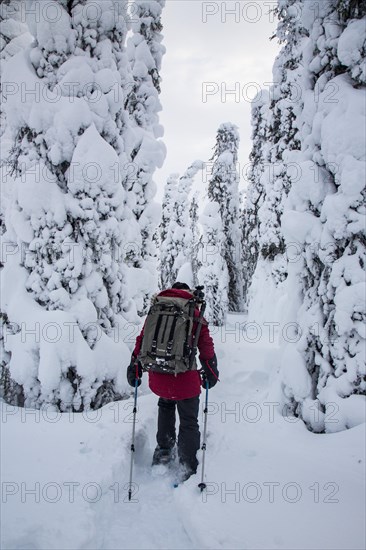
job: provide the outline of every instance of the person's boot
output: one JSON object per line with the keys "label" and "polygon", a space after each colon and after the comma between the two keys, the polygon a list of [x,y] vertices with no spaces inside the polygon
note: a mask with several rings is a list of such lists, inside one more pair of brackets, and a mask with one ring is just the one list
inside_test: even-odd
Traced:
{"label": "person's boot", "polygon": [[152,462],[152,466],[157,465],[163,464],[164,465],[168,464],[174,461],[176,455],[175,451],[175,447],[169,448],[168,449],[157,446],[155,449],[153,456]]}
{"label": "person's boot", "polygon": [[193,467],[193,466],[187,463],[180,461],[177,476],[177,481],[178,483],[182,483],[188,480],[191,476],[196,474],[197,472],[197,467]]}

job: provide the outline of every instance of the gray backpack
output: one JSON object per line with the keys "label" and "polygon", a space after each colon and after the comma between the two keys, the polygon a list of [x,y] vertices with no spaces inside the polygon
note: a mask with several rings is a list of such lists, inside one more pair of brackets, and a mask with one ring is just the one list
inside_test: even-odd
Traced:
{"label": "gray backpack", "polygon": [[197,369],[195,358],[196,344],[193,332],[193,321],[200,323],[203,319],[194,317],[196,302],[194,298],[188,299],[173,297],[156,296],[148,314],[145,324],[141,350],[138,358],[144,370],[177,375],[184,372]]}

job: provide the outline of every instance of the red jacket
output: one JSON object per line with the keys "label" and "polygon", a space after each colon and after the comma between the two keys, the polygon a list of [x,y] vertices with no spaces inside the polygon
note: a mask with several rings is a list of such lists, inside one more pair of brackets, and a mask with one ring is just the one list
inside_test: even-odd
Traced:
{"label": "red jacket", "polygon": [[[199,395],[201,390],[201,379],[198,370],[194,370],[178,374],[177,375],[153,372],[149,372],[149,387],[156,395],[167,399],[178,400],[187,399]],[[199,359],[203,361],[211,359],[214,355],[214,345],[207,324],[202,324],[200,336],[198,341]],[[169,289],[160,293],[159,296],[176,297],[189,299],[193,296],[188,291],[177,289]],[[136,340],[135,348],[133,353],[137,357],[140,351],[144,332],[144,328]],[[195,316],[199,315],[198,308],[195,312]],[[195,330],[195,324],[192,329]]]}

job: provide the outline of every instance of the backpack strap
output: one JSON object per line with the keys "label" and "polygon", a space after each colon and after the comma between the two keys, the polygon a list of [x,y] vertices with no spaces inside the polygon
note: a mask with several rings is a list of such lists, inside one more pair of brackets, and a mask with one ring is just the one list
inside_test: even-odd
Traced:
{"label": "backpack strap", "polygon": [[162,341],[164,341],[164,339],[167,328],[169,320],[169,316],[167,315],[165,315],[165,323],[162,335]]}
{"label": "backpack strap", "polygon": [[166,349],[166,356],[170,356],[171,355],[171,351],[173,346],[173,342],[175,330],[179,313],[176,311],[174,314],[174,319],[172,323],[169,335],[169,337]]}
{"label": "backpack strap", "polygon": [[161,313],[158,317],[152,342],[151,352],[156,355],[158,337],[161,325],[164,315],[162,314]]}

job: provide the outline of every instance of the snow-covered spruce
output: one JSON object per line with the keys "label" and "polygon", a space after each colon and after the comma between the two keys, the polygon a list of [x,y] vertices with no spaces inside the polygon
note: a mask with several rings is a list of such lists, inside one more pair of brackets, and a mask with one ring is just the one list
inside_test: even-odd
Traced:
{"label": "snow-covered spruce", "polygon": [[198,272],[201,264],[199,256],[200,244],[200,238],[199,217],[198,213],[199,209],[199,193],[197,190],[193,195],[190,205],[189,215],[190,219],[190,229],[192,241],[191,242],[191,263],[190,261],[192,276],[192,288],[197,286],[199,284],[198,277]]}
{"label": "snow-covered spruce", "polygon": [[284,144],[282,162],[289,180],[288,197],[283,203],[281,233],[288,255],[288,278],[277,286],[277,313],[263,296],[274,296],[273,276],[256,271],[251,291],[253,298],[250,303],[249,317],[258,319],[266,310],[267,321],[279,320],[281,328],[292,326],[295,332],[282,331],[284,352],[282,357],[281,384],[284,400],[289,410],[303,419],[311,430],[328,432],[341,430],[364,421],[366,381],[365,340],[365,248],[364,227],[365,205],[365,130],[366,124],[364,104],[365,86],[365,38],[366,8],[363,2],[342,2],[326,0],[313,6],[308,2],[283,0],[279,5],[289,14],[297,12],[297,25],[287,39],[291,49],[303,61],[293,76],[301,91],[302,104],[293,114],[294,137],[300,144],[300,148]]}
{"label": "snow-covered spruce", "polygon": [[162,166],[166,153],[165,147],[161,139],[163,132],[158,116],[161,106],[159,98],[160,86],[160,70],[165,48],[162,44],[162,29],[161,16],[166,0],[138,0],[132,4],[131,22],[133,34],[128,40],[127,49],[132,73],[126,100],[126,107],[130,114],[133,128],[133,138],[130,144],[130,152],[132,172],[127,191],[127,201],[140,228],[141,242],[135,248],[134,263],[144,270],[144,286],[137,290],[145,297],[140,313],[144,312],[158,283],[157,270],[157,251],[154,239],[161,213],[159,205],[154,201],[156,186],[153,180],[154,169]]}
{"label": "snow-covered spruce", "polygon": [[197,247],[197,234],[193,235],[194,228],[192,224],[190,206],[190,197],[194,178],[198,172],[204,168],[205,164],[201,160],[196,160],[192,164],[179,179],[177,174],[171,175],[166,186],[163,207],[163,214],[161,228],[161,254],[160,258],[161,274],[161,283],[163,289],[172,284],[179,278],[179,274],[184,272],[189,284],[193,284],[193,264],[197,261],[193,257]]}
{"label": "snow-covered spruce", "polygon": [[[6,62],[31,43],[32,37],[28,31],[28,27],[23,21],[23,16],[25,3],[18,0],[5,0],[0,5],[0,74],[1,78],[0,89],[0,95],[3,83],[2,75]],[[9,172],[9,167],[6,166],[5,160],[8,156],[12,146],[11,137],[5,132],[6,128],[6,117],[3,108],[3,103],[1,100],[0,105],[0,137],[1,141],[0,145],[1,157],[0,164],[2,188],[2,192],[0,208],[0,235],[3,235],[5,231],[5,211],[8,198],[8,191],[11,187],[12,183],[12,179]],[[7,84],[12,88],[12,83]]]}
{"label": "snow-covered spruce", "polygon": [[171,287],[174,282],[172,272],[175,259],[175,250],[173,236],[175,225],[172,221],[174,216],[174,210],[176,199],[176,195],[178,184],[179,174],[171,174],[168,178],[165,188],[162,206],[162,216],[159,228],[160,232],[160,262],[159,266],[160,280],[160,288],[163,289]]}
{"label": "snow-covered spruce", "polygon": [[[67,2],[52,2],[60,15],[55,22],[30,17],[30,30],[35,39],[33,45],[9,60],[4,69],[4,81],[13,83],[17,92],[5,94],[4,107],[9,131],[14,143],[10,159],[16,178],[6,212],[6,231],[2,249],[4,253],[2,314],[5,321],[5,358],[3,362],[2,391],[8,402],[23,402],[26,406],[37,407],[50,403],[62,410],[95,407],[124,393],[126,385],[120,364],[130,354],[123,340],[123,329],[128,321],[137,322],[136,307],[130,298],[132,285],[138,277],[138,270],[128,269],[124,260],[131,237],[131,211],[125,203],[127,145],[131,132],[128,113],[123,108],[124,84],[128,79],[129,68],[124,45],[127,32],[126,3],[106,0],[97,2],[101,15],[95,18],[95,11],[86,9],[90,0]],[[22,396],[11,395],[9,378],[22,388]],[[23,83],[38,95],[22,94]]]}
{"label": "snow-covered spruce", "polygon": [[[12,0],[4,0],[0,5],[0,74],[1,78],[0,89],[0,94],[5,83],[2,75],[7,61],[20,51],[29,45],[32,39],[27,26],[22,20],[22,10],[25,6],[24,2]],[[8,203],[13,183],[9,168],[6,164],[5,160],[9,153],[12,146],[11,137],[6,130],[6,117],[3,107],[3,101],[0,102],[0,137],[1,141],[0,145],[1,157],[0,165],[1,189],[0,214],[0,237],[6,232],[5,219],[5,213]],[[6,315],[1,313],[0,316],[0,347],[1,353],[0,362],[2,373],[5,366],[10,361],[10,354],[4,350],[4,334],[9,326],[9,321]],[[21,394],[21,388],[8,375],[4,380],[7,393],[15,396],[14,401],[18,403],[18,398]],[[0,270],[3,266],[2,259],[0,259]],[[12,82],[6,84],[12,86]]]}
{"label": "snow-covered spruce", "polygon": [[251,166],[248,175],[249,182],[245,194],[242,219],[242,237],[241,256],[243,287],[243,299],[244,303],[248,303],[248,293],[257,264],[259,255],[259,227],[258,212],[264,200],[264,186],[262,180],[267,155],[265,150],[269,142],[269,129],[268,125],[270,100],[269,99],[269,94],[263,89],[252,103],[252,136],[253,144],[250,156]]}
{"label": "snow-covered spruce", "polygon": [[[360,2],[349,3],[349,16],[345,15],[344,4],[327,1],[320,4],[316,22],[305,1],[303,19],[309,30],[309,39],[304,50],[307,72],[304,82],[304,109],[298,121],[302,143],[301,152],[288,152],[287,162],[296,162],[300,167],[300,177],[293,179],[283,218],[283,229],[286,242],[298,242],[298,261],[291,264],[289,289],[302,297],[297,319],[301,336],[295,351],[294,345],[288,344],[285,351],[283,376],[284,392],[296,414],[300,415],[312,430],[332,432],[353,426],[364,421],[366,382],[366,364],[365,357],[366,341],[365,266],[366,248],[364,228],[365,212],[365,173],[366,117],[364,105],[366,77],[365,68],[366,40],[364,32],[366,21],[366,6]],[[293,383],[295,370],[305,382],[299,387]],[[286,357],[295,355],[292,372]]]}
{"label": "snow-covered spruce", "polygon": [[198,277],[199,283],[205,287],[205,298],[207,306],[205,316],[210,324],[217,326],[221,326],[224,324],[226,315],[228,310],[229,276],[224,254],[225,238],[220,212],[220,205],[216,202],[208,202],[200,218],[202,230],[202,236],[200,244],[200,258],[201,266],[198,272]]}
{"label": "snow-covered spruce", "polygon": [[251,156],[252,167],[249,176],[248,194],[245,206],[243,224],[243,270],[245,298],[247,302],[257,299],[259,288],[254,284],[248,296],[248,292],[255,267],[256,269],[254,280],[269,278],[268,283],[275,287],[287,277],[287,264],[284,239],[281,229],[283,206],[290,188],[290,179],[283,156],[285,151],[301,148],[296,124],[297,118],[303,107],[303,99],[300,82],[302,71],[302,45],[308,34],[301,19],[301,3],[294,0],[279,0],[276,10],[279,20],[277,31],[273,38],[277,37],[283,47],[276,59],[273,70],[273,84],[269,91],[261,90],[253,100],[252,107],[253,145]]}
{"label": "snow-covered spruce", "polygon": [[241,307],[242,297],[240,265],[240,234],[239,211],[239,193],[238,189],[239,177],[237,169],[239,138],[237,127],[231,123],[222,123],[218,129],[212,162],[212,172],[208,187],[208,196],[209,200],[218,204],[224,238],[222,249],[229,276],[229,287],[228,294],[230,311],[240,311]]}
{"label": "snow-covered spruce", "polygon": [[190,195],[194,178],[199,171],[203,170],[205,165],[201,160],[196,160],[179,179],[177,190],[175,197],[174,215],[174,219],[175,228],[173,232],[173,243],[175,250],[175,258],[172,271],[172,276],[176,279],[179,272],[187,263],[191,265],[193,254],[193,238],[190,214]]}

